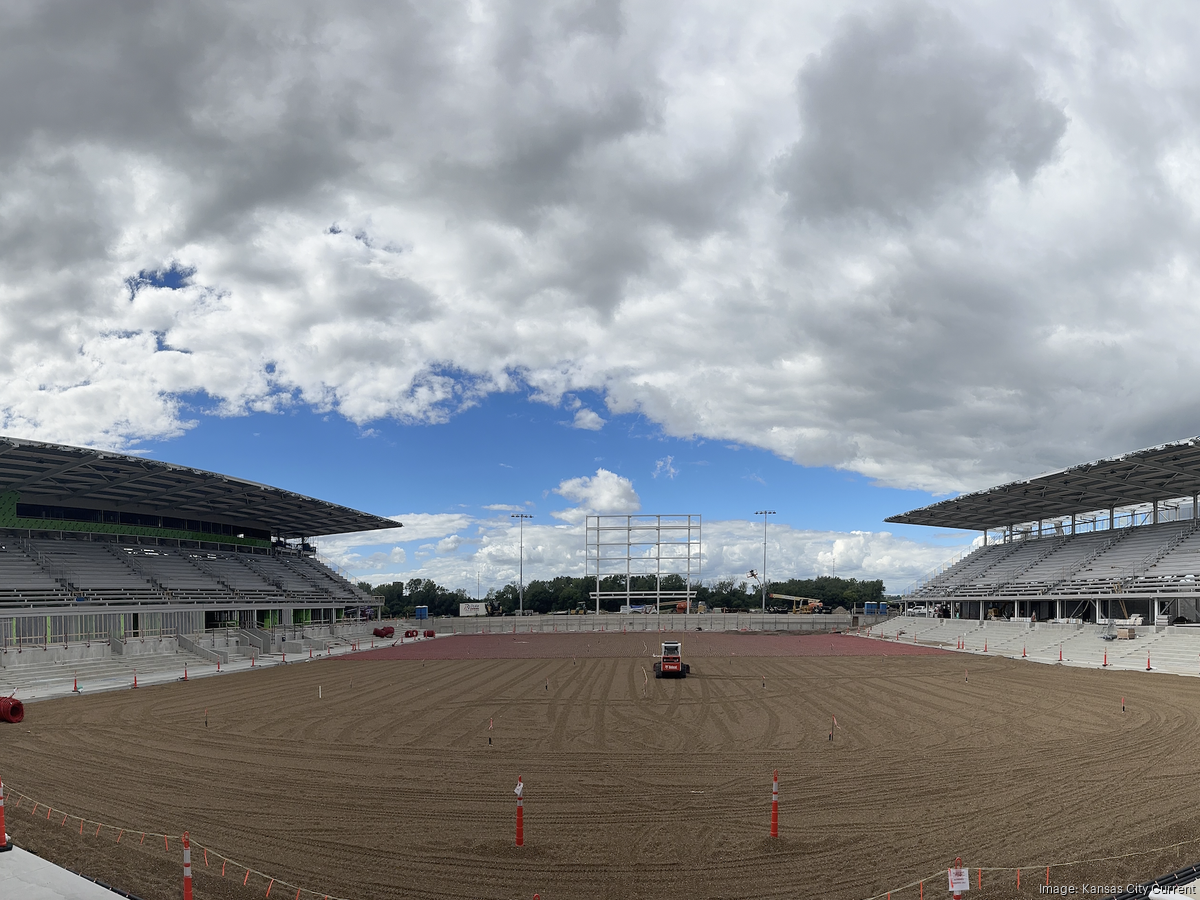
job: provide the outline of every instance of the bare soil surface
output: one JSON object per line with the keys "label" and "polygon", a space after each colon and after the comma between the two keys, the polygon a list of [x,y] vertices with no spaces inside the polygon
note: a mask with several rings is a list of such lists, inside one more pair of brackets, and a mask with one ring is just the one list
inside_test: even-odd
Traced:
{"label": "bare soil surface", "polygon": [[[8,832],[25,848],[149,899],[180,896],[180,847],[140,838],[140,832],[192,833],[197,900],[262,898],[269,883],[246,866],[280,878],[271,896],[367,898],[696,898],[917,897],[916,880],[945,897],[945,867],[958,855],[971,867],[1025,867],[1019,892],[1015,872],[987,871],[973,898],[1037,896],[1046,865],[1132,854],[1124,859],[1053,868],[1053,884],[1110,884],[1141,881],[1200,859],[1200,783],[1194,775],[1200,736],[1200,681],[1163,675],[1079,669],[953,654],[844,636],[689,634],[682,636],[691,677],[656,681],[650,666],[659,634],[461,636],[337,658],[117,693],[72,697],[28,705],[24,724],[0,726],[0,767],[8,792]],[[525,848],[513,847],[516,775],[525,778]],[[771,772],[780,770],[780,838],[768,838]],[[62,812],[44,819],[46,804],[114,827],[60,825]],[[235,860],[221,878],[218,852]],[[1145,852],[1180,841],[1194,841],[1179,849]]]}
{"label": "bare soil surface", "polygon": [[378,647],[355,654],[355,659],[407,659],[430,660],[465,659],[607,659],[614,658],[645,659],[660,651],[662,640],[681,640],[686,657],[722,657],[865,656],[900,656],[945,654],[944,650],[928,646],[862,639],[853,635],[834,633],[810,635],[795,635],[754,632],[632,632],[627,634],[614,633],[588,634],[567,633],[462,635]]}

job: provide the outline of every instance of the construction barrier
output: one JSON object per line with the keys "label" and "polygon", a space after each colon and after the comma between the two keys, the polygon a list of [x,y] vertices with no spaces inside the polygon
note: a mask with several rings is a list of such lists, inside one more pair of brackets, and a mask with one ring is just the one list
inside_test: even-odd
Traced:
{"label": "construction barrier", "polygon": [[[243,886],[247,885],[252,875],[276,890],[285,889],[297,900],[302,897],[317,898],[324,900],[351,900],[344,897],[295,885],[248,866],[209,847],[192,840],[187,832],[177,836],[103,823],[63,811],[41,802],[22,792],[17,792],[13,809],[19,808],[22,802],[33,802],[33,809],[46,808],[46,818],[59,822],[59,827],[66,828],[69,822],[73,832],[78,821],[78,834],[98,837],[105,832],[115,835],[114,844],[119,843],[125,833],[140,835],[139,846],[146,846],[147,837],[151,838],[151,847],[157,839],[162,838],[164,850],[169,852],[171,838],[184,844],[184,896],[186,900],[192,896],[188,891],[191,871],[190,852],[193,846],[203,851],[206,868],[221,863],[219,877],[225,877],[227,865],[233,874],[240,870],[244,871]],[[4,812],[4,786],[0,780],[0,832],[3,828]],[[12,848],[11,841],[0,850]]]}
{"label": "construction barrier", "polygon": [[[1200,836],[1167,845],[1115,855],[1057,862],[1044,866],[1044,884],[1048,889],[1051,884],[1051,871],[1068,869],[1078,866],[1117,862],[1138,857],[1164,853],[1200,843]],[[915,900],[923,895],[923,883],[938,877],[945,877],[948,870],[944,869],[938,872],[862,899],[864,900],[890,900],[893,894],[903,897],[909,891]],[[1025,864],[1021,866],[995,867],[976,867],[976,890],[982,890],[983,874],[1014,877],[1017,888],[1021,887],[1021,872],[1024,867],[1038,870],[1042,866]],[[1188,874],[1189,879],[1198,874],[1197,867],[1188,867],[1161,880],[1165,882],[1177,875]],[[1121,896],[1133,895],[1148,896],[1148,890],[1140,890],[1134,885],[1135,890]],[[955,859],[956,867],[961,866],[961,860]],[[969,869],[965,871],[969,880]]]}
{"label": "construction barrier", "polygon": [[[12,809],[18,809],[23,802],[30,802],[34,817],[44,807],[46,820],[59,821],[59,828],[78,821],[78,831],[81,836],[87,832],[93,838],[98,837],[106,830],[114,836],[114,844],[120,842],[124,834],[140,835],[139,846],[145,846],[147,837],[151,838],[151,845],[160,837],[168,853],[172,836],[184,846],[184,895],[187,900],[191,871],[190,851],[193,845],[202,851],[205,868],[210,868],[220,863],[219,877],[225,878],[227,866],[235,879],[237,871],[243,871],[243,886],[247,885],[251,875],[261,879],[269,891],[287,890],[287,896],[321,898],[325,900],[349,900],[342,897],[292,884],[246,865],[210,847],[191,840],[188,831],[178,836],[103,823],[63,811],[18,790]],[[1167,845],[1115,855],[1058,862],[1045,865],[1045,885],[1051,885],[1051,869],[1060,870],[1083,865],[1115,862],[1200,845],[1200,836]],[[932,873],[863,899],[884,900],[894,894],[923,900],[924,882],[945,876],[947,869]],[[976,867],[977,888],[982,889],[983,873],[1012,877],[1019,888],[1022,868],[1040,869],[1044,865],[1025,862],[1020,866],[996,867]],[[517,800],[516,845],[523,846],[523,779],[519,776],[514,792]],[[4,830],[5,818],[5,794],[3,781],[0,779],[0,833],[5,839],[1,850],[12,849],[12,844]],[[776,826],[777,794],[777,770],[773,777],[773,826]]]}

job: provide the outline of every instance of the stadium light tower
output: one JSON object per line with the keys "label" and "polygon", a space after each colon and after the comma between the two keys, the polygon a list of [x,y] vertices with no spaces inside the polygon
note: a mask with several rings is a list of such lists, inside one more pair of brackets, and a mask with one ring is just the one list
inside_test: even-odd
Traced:
{"label": "stadium light tower", "polygon": [[528,519],[532,519],[532,514],[510,514],[510,518],[518,518],[520,522],[520,534],[519,587],[519,616],[523,616],[523,528],[524,520]]}
{"label": "stadium light tower", "polygon": [[767,516],[776,514],[775,510],[760,510],[755,512],[755,515],[763,515],[764,519],[764,536],[763,545],[764,557],[761,582],[762,586],[762,611],[765,615],[765,604],[767,588]]}

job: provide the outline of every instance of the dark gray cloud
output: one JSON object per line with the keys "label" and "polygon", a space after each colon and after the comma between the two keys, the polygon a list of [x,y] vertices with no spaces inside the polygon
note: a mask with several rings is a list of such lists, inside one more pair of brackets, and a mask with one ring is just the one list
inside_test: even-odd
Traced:
{"label": "dark gray cloud", "polygon": [[[641,410],[669,431],[753,443],[805,464],[839,465],[896,484],[959,489],[1199,431],[1200,371],[1190,340],[1200,324],[1200,133],[1196,126],[1195,22],[1187,10],[1134,17],[1082,6],[950,8],[862,0],[841,20],[805,3],[747,11],[680,4],[246,4],[86,6],[48,1],[0,8],[0,385],[0,429],[52,439],[123,444],[184,429],[177,397],[204,390],[233,412],[304,402],[356,420],[438,421],[488,392],[526,384],[550,399],[584,389],[604,392],[613,411]],[[177,290],[144,284],[131,300],[127,279],[173,267],[194,272]]]}
{"label": "dark gray cloud", "polygon": [[995,174],[1012,172],[1024,183],[1050,159],[1067,123],[1061,108],[1043,98],[1037,73],[1016,51],[995,49],[980,41],[947,12],[919,3],[847,20],[827,46],[805,63],[797,82],[802,138],[780,163],[778,184],[788,193],[795,215],[823,217],[861,209],[895,217],[939,203],[951,193]]}

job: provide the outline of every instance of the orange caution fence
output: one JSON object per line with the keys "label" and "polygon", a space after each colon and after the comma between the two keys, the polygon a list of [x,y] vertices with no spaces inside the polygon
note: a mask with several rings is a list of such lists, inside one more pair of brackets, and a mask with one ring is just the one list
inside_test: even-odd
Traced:
{"label": "orange caution fence", "polygon": [[[214,848],[189,839],[189,834],[175,835],[115,825],[80,816],[39,800],[7,783],[0,787],[0,828],[3,828],[6,798],[10,821],[23,805],[32,817],[44,814],[45,820],[56,821],[62,828],[78,823],[78,833],[98,837],[106,831],[115,836],[114,843],[119,844],[125,835],[138,836],[138,844],[144,846],[148,837],[153,844],[161,840],[165,851],[170,852],[172,841],[181,846],[184,854],[185,877],[190,881],[191,869],[190,850],[193,846],[202,853],[204,869],[212,869],[220,862],[220,877],[243,875],[242,885],[247,886],[251,875],[266,885],[266,899],[276,890],[277,896],[321,898],[325,900],[349,900],[342,897],[290,883],[223,854]],[[1045,885],[1052,885],[1052,871],[1068,869],[1077,866],[1131,859],[1200,844],[1200,836],[1166,845],[1120,854],[1049,863],[1025,863],[1020,866],[976,867],[977,889],[982,889],[984,872],[999,877],[991,883],[1006,882],[1010,877],[1019,890],[1022,870],[1045,870]],[[926,882],[934,883],[947,876],[947,869],[940,870],[863,899],[865,900],[889,900],[894,895],[901,897],[909,891],[923,900]],[[523,845],[523,781],[519,778],[514,792],[517,798],[517,846]],[[776,833],[777,789],[777,773],[773,777],[772,818],[772,835]],[[277,893],[286,889],[286,895]]]}
{"label": "orange caution fence", "polygon": [[220,877],[243,875],[242,885],[246,887],[252,875],[266,885],[266,898],[274,890],[277,896],[286,896],[296,900],[305,897],[321,898],[325,900],[349,900],[343,897],[292,884],[225,855],[211,847],[189,838],[189,834],[174,835],[106,823],[77,815],[43,802],[5,782],[10,802],[8,808],[10,822],[19,808],[29,809],[32,816],[40,816],[44,810],[44,818],[66,828],[69,824],[73,831],[78,822],[78,833],[97,837],[110,832],[115,838],[114,843],[120,843],[125,834],[129,834],[131,839],[137,834],[139,845],[144,845],[149,837],[152,844],[161,841],[165,851],[170,851],[172,842],[184,849],[185,873],[189,882],[191,877],[190,848],[202,851],[205,869],[213,868],[220,862]]}
{"label": "orange caution fence", "polygon": [[[1025,864],[1021,866],[997,867],[974,867],[978,881],[977,889],[983,889],[983,873],[1005,875],[1012,879],[1019,890],[1021,882],[1021,870],[1026,869],[1033,869],[1039,872],[1045,870],[1045,886],[1052,885],[1052,871],[1068,869],[1072,867],[1107,862],[1112,862],[1174,850],[1193,845],[1200,844],[1200,836],[1158,847],[1109,856],[1086,858],[1048,864]],[[888,900],[894,895],[903,896],[905,892],[910,891],[923,897],[925,882],[935,882],[940,879],[942,884],[946,884],[947,870],[943,869],[934,873],[863,899],[867,900]]]}

